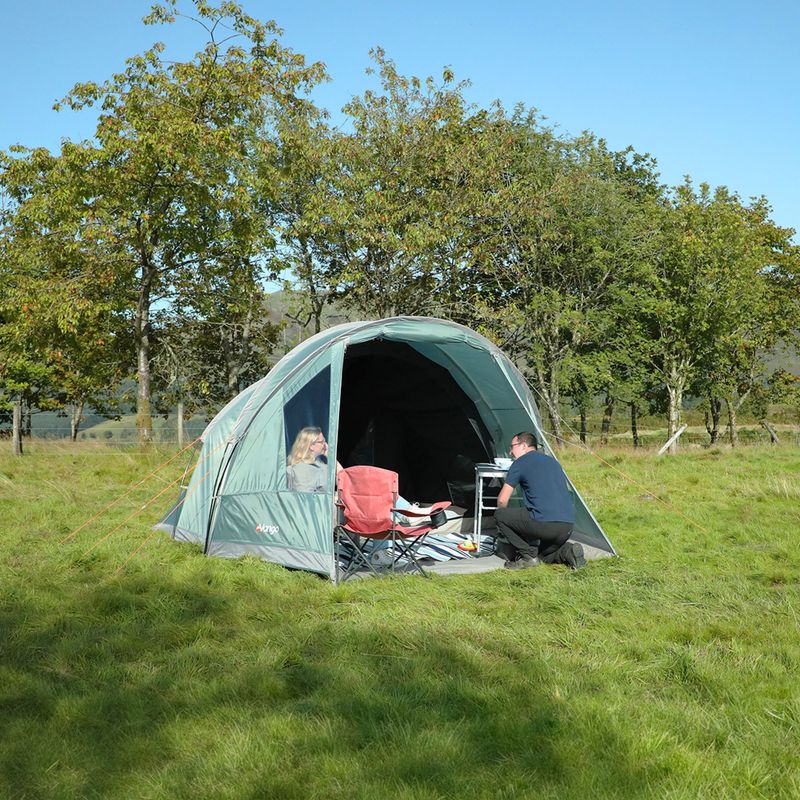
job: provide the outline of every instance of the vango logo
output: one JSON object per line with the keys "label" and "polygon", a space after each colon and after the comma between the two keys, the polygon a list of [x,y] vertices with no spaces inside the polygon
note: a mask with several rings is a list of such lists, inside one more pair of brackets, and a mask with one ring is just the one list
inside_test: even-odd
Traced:
{"label": "vango logo", "polygon": [[263,533],[269,535],[275,535],[279,533],[279,526],[262,523],[255,526],[256,533]]}

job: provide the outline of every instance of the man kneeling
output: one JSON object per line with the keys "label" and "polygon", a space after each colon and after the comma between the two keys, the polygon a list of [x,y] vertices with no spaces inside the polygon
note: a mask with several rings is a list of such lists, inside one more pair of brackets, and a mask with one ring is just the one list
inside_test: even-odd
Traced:
{"label": "man kneeling", "polygon": [[[562,563],[576,569],[586,564],[582,545],[568,541],[575,522],[573,501],[568,488],[566,477],[559,463],[553,458],[538,451],[536,436],[528,431],[514,435],[510,445],[510,453],[514,461],[508,472],[498,497],[498,507],[495,513],[498,535],[495,552],[506,560],[504,566],[509,569],[522,569],[542,563]],[[508,503],[517,484],[522,487],[525,507],[509,508]]]}

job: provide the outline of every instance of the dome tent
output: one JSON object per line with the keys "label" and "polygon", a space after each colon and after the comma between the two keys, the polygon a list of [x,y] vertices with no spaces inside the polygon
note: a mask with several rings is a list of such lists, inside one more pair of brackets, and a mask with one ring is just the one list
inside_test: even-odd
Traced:
{"label": "dome tent", "polygon": [[[296,346],[261,380],[248,387],[219,412],[205,430],[198,462],[182,500],[161,524],[177,540],[199,543],[207,554],[233,558],[249,554],[286,566],[335,576],[333,530],[335,523],[335,470],[329,469],[325,492],[293,492],[287,484],[286,458],[297,433],[303,426],[320,426],[329,443],[329,460],[337,459],[342,465],[371,464],[399,472],[401,493],[412,500],[429,501],[446,498],[449,491],[474,479],[474,463],[491,461],[517,431],[534,430],[548,455],[553,453],[543,436],[538,411],[523,377],[500,349],[478,333],[456,323],[433,318],[400,317],[376,321],[348,323],[325,330]],[[612,545],[573,487],[576,522],[573,538],[601,554],[615,554]]]}

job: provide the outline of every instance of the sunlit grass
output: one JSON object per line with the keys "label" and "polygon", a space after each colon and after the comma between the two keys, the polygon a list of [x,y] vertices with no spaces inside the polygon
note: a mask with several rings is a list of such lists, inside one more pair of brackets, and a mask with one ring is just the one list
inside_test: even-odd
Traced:
{"label": "sunlit grass", "polygon": [[567,469],[620,552],[620,559],[597,561],[577,573],[557,567],[511,573],[353,582],[336,588],[317,577],[249,559],[235,562],[211,559],[160,534],[125,564],[177,492],[172,488],[148,507],[146,501],[182,474],[182,457],[65,542],[71,531],[173,454],[40,444],[21,460],[0,455],[0,737],[0,797],[17,798],[618,798],[800,797],[796,750],[800,723],[798,448],[697,449],[674,458],[603,449],[604,463],[572,447],[562,454]]}

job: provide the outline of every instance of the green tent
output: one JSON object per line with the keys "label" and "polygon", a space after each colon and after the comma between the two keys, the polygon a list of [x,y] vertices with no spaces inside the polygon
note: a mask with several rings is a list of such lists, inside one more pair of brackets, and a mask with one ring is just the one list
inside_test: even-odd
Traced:
{"label": "green tent", "polygon": [[[336,458],[342,465],[371,464],[398,471],[402,496],[424,502],[453,498],[469,508],[475,466],[504,453],[513,434],[526,430],[536,431],[549,455],[553,453],[543,436],[538,411],[523,377],[505,355],[485,338],[464,326],[434,318],[399,317],[377,321],[347,323],[321,332],[295,347],[262,379],[243,391],[218,413],[202,435],[202,448],[192,478],[179,503],[161,524],[177,540],[199,543],[207,554],[233,558],[250,554],[285,566],[336,576],[332,534],[335,522],[335,469],[328,470],[328,486],[321,492],[293,492],[287,483],[286,458],[298,431],[305,426],[320,426],[329,443],[329,459]],[[573,490],[577,521],[573,537],[596,555],[611,554],[615,551],[580,496]]]}

